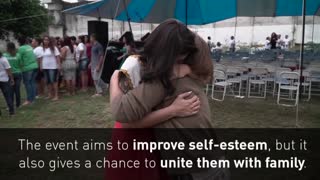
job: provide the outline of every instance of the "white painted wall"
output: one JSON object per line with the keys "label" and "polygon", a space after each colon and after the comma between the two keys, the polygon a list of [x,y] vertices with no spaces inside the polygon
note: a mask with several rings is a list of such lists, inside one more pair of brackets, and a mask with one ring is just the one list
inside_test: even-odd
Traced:
{"label": "white painted wall", "polygon": [[[237,17],[237,27],[235,31],[235,18],[230,19],[212,24],[201,26],[188,26],[206,40],[209,35],[214,42],[220,42],[223,44],[227,43],[230,37],[236,32],[236,41],[241,44],[245,45],[256,44],[264,44],[265,39],[273,32],[275,32],[282,35],[282,39],[286,34],[297,43],[301,43],[302,35],[301,17],[279,17],[271,18],[273,17],[255,18],[255,19],[247,17]],[[80,16],[66,15],[66,19],[67,35],[80,35],[87,34],[87,21],[92,20],[98,20],[95,18]],[[307,21],[305,37],[305,42],[309,42],[312,41],[312,34],[315,35],[313,39],[315,43],[320,43],[320,17],[315,17],[315,26],[312,25],[313,17],[307,17]],[[109,22],[109,35],[110,39],[118,39],[123,32],[130,30],[127,22],[114,21],[112,27],[112,20],[103,19],[101,20]],[[138,39],[145,34],[152,31],[157,25],[135,23],[131,23],[132,28],[136,39]],[[314,28],[314,34],[312,32]]]}

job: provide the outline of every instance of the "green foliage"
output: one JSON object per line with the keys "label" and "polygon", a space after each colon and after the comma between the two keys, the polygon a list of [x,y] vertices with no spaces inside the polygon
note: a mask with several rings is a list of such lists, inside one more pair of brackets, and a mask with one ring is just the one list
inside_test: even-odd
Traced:
{"label": "green foliage", "polygon": [[[28,36],[30,37],[37,36],[46,31],[51,18],[47,15],[47,11],[44,7],[40,5],[40,0],[1,0],[0,3],[1,10],[0,13],[0,39],[4,39],[8,36],[9,32],[13,32],[16,37],[20,35]],[[28,17],[30,18],[23,18]]]}

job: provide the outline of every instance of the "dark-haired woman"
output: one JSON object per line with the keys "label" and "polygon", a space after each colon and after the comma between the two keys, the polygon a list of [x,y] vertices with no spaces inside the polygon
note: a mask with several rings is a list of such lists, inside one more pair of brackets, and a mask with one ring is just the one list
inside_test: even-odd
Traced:
{"label": "dark-haired woman", "polygon": [[81,86],[81,90],[83,91],[87,91],[88,82],[88,78],[87,71],[89,61],[87,56],[87,52],[85,42],[85,37],[83,36],[79,36],[78,39],[78,44],[76,50],[76,59],[78,63],[79,72],[80,74]]}
{"label": "dark-haired woman", "polygon": [[129,57],[131,55],[137,54],[136,53],[135,45],[133,35],[131,32],[126,32],[120,39],[124,45],[123,49],[121,50],[123,53],[124,54],[116,59],[121,60],[121,62],[119,67],[120,69],[122,65],[128,56]]}
{"label": "dark-haired woman", "polygon": [[74,53],[74,48],[69,37],[66,37],[64,40],[64,47],[61,48],[61,56],[60,54],[62,64],[63,76],[66,83],[67,90],[70,96],[75,94],[75,89],[76,71],[76,67],[77,67],[75,58]]}
{"label": "dark-haired woman", "polygon": [[21,103],[20,86],[22,77],[21,70],[19,63],[19,58],[20,58],[19,54],[18,54],[14,43],[10,42],[7,45],[7,53],[4,54],[4,57],[6,57],[11,67],[11,71],[13,75],[14,81],[15,82],[12,88],[12,98],[15,99],[17,109],[19,106],[20,108]]}
{"label": "dark-haired woman", "polygon": [[45,83],[44,74],[41,70],[40,72],[40,63],[42,58],[43,50],[42,43],[42,39],[40,38],[33,38],[32,41],[31,46],[32,44],[34,54],[36,57],[38,64],[39,67],[38,72],[36,77],[37,87],[37,96],[38,98],[46,96],[45,95]]}
{"label": "dark-haired woman", "polygon": [[[211,116],[210,109],[207,97],[203,91],[204,84],[208,82],[212,79],[213,69],[210,53],[207,43],[190,31],[186,26],[179,22],[171,19],[160,24],[151,34],[146,41],[144,46],[144,50],[140,59],[144,65],[141,82],[136,88],[125,94],[120,90],[118,77],[119,71],[115,72],[111,79],[110,86],[110,100],[112,113],[117,121],[123,123],[130,123],[140,121],[148,114],[152,111],[167,107],[172,103],[179,94],[191,91],[200,98],[201,106],[199,112],[193,116],[185,117],[174,117],[169,120],[154,126],[157,128],[199,128],[197,136],[190,131],[175,131],[173,138],[178,138],[185,140],[208,139],[213,138],[214,134],[209,133],[205,128],[214,128]],[[177,171],[173,169],[169,171],[170,179],[223,179],[228,176],[225,171],[218,169],[211,169],[207,170],[197,169],[187,169],[184,171]],[[214,152],[208,152],[208,154],[204,154],[197,152],[188,152],[188,159],[195,159],[199,156],[204,156],[212,158],[220,158],[221,154]],[[181,64],[188,65],[191,69],[191,75],[180,78],[177,74],[177,68]],[[177,158],[176,154],[169,154],[164,152],[162,155],[164,159]],[[154,130],[156,137],[161,139],[161,132]]]}
{"label": "dark-haired woman", "polygon": [[51,38],[47,36],[46,35],[43,39],[43,54],[41,62],[41,66],[40,68],[44,73],[48,89],[48,99],[53,99],[51,100],[55,101],[59,99],[58,92],[58,79],[59,71],[61,68],[60,58],[60,54],[57,47],[55,46],[54,45],[54,38]]}
{"label": "dark-haired woman", "polygon": [[18,50],[19,56],[20,54],[19,63],[21,68],[22,76],[25,88],[26,89],[27,99],[23,104],[24,105],[28,105],[34,102],[36,95],[36,79],[38,68],[38,64],[35,56],[33,52],[33,48],[29,45],[27,44],[27,40],[25,37],[21,37],[18,39],[20,46]]}
{"label": "dark-haired woman", "polygon": [[271,44],[271,49],[276,49],[277,47],[278,36],[274,31],[271,35],[270,46]]}

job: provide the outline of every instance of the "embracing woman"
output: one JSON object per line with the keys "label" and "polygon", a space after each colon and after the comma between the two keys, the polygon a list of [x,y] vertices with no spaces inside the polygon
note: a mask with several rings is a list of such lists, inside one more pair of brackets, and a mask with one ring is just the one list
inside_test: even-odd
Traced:
{"label": "embracing woman", "polygon": [[[188,117],[181,117],[177,116],[169,118],[169,120],[153,125],[153,127],[160,128],[201,128],[198,135],[202,138],[211,138],[204,128],[213,128],[213,123],[210,114],[210,109],[207,98],[203,90],[204,84],[211,80],[213,73],[213,66],[210,56],[210,52],[205,41],[193,33],[184,25],[176,20],[170,19],[160,24],[151,34],[147,39],[144,46],[144,50],[139,59],[142,63],[142,72],[141,81],[139,85],[125,94],[121,90],[121,84],[119,84],[119,71],[115,72],[111,79],[110,86],[110,98],[112,113],[117,121],[121,123],[129,124],[142,122],[145,117],[171,105],[180,94],[185,93],[190,91],[200,99],[201,105],[198,112]],[[168,171],[169,179],[192,179],[217,178],[226,177],[225,171],[213,169],[214,170],[188,170],[177,172]],[[177,131],[176,136],[182,139],[191,140],[194,135],[185,131]],[[191,68],[191,73],[185,76],[180,76],[179,72],[181,65],[186,65]],[[187,151],[188,156],[193,160],[197,155]],[[163,158],[168,158],[166,154],[161,153]],[[159,138],[159,133],[155,132],[156,138]]]}

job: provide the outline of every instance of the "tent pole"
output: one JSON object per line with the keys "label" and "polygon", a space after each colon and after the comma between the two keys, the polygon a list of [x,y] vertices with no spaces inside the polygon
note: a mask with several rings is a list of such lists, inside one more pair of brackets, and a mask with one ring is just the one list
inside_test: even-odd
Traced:
{"label": "tent pole", "polygon": [[111,27],[112,31],[112,39],[113,41],[113,37],[114,25],[114,19],[112,17],[112,29]]}
{"label": "tent pole", "polygon": [[314,53],[314,37],[315,23],[315,14],[313,17],[313,21],[312,34],[312,49]]}
{"label": "tent pole", "polygon": [[130,19],[127,8],[127,5],[126,0],[124,0],[124,4],[127,18],[129,27],[131,33],[133,33],[132,30]]}
{"label": "tent pole", "polygon": [[235,25],[234,36],[236,40],[236,33],[237,29],[238,17],[236,17],[235,21]]}
{"label": "tent pole", "polygon": [[188,26],[188,0],[185,0],[186,6],[185,14],[186,13],[185,15],[186,21],[186,26]]}
{"label": "tent pole", "polygon": [[300,72],[300,84],[299,99],[301,99],[302,95],[302,79],[303,71],[304,55],[304,50],[305,34],[305,24],[306,8],[306,0],[303,0],[302,9],[302,40],[300,50],[300,66],[299,64]]}
{"label": "tent pole", "polygon": [[254,40],[254,32],[255,22],[255,18],[253,15],[252,24],[252,31],[251,44],[251,48],[252,48]]}

